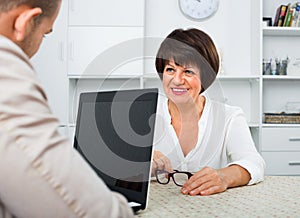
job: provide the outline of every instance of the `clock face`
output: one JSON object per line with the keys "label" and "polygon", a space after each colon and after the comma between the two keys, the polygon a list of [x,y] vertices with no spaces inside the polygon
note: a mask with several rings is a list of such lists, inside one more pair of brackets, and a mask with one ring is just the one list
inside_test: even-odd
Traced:
{"label": "clock face", "polygon": [[179,4],[180,8],[184,15],[185,15],[190,18],[197,20],[202,20],[207,18],[211,16],[217,11],[219,4],[219,0],[179,0]]}

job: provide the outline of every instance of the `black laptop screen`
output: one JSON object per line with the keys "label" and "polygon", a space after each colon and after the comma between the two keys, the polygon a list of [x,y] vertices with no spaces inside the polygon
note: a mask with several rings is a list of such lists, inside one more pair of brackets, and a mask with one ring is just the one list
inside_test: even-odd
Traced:
{"label": "black laptop screen", "polygon": [[128,200],[146,204],[146,198],[149,179],[154,129],[155,118],[157,99],[157,89],[152,90],[137,90],[113,92],[83,93],[80,97],[79,109],[78,113],[74,145],[75,147],[104,181],[110,189],[122,193]]}

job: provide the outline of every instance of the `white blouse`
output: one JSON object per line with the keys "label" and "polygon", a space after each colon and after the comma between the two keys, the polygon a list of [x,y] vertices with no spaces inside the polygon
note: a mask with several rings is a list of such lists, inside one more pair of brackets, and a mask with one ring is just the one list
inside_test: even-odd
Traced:
{"label": "white blouse", "polygon": [[240,108],[227,105],[210,99],[205,95],[206,101],[202,115],[198,123],[198,140],[196,145],[185,157],[183,153],[173,126],[171,124],[171,117],[168,108],[168,100],[164,95],[160,95],[158,103],[154,142],[154,149],[160,151],[169,158],[174,169],[186,171],[195,172],[206,166],[218,169],[234,164],[239,165],[248,170],[251,176],[251,179],[248,184],[249,185],[262,181],[264,173],[265,162],[257,151],[253,141],[243,112]]}

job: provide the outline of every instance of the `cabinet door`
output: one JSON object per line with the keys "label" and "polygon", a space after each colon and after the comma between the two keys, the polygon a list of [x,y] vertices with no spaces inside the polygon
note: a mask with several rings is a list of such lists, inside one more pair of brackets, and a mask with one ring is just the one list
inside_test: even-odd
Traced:
{"label": "cabinet door", "polygon": [[96,26],[94,25],[103,26],[144,26],[144,0],[129,0],[125,1],[121,0],[70,0],[69,25],[75,25]]}
{"label": "cabinet door", "polygon": [[67,60],[66,56],[67,24],[67,16],[68,8],[67,1],[62,1],[61,9],[57,19],[54,24],[52,33],[46,36],[37,54],[31,60],[41,83],[46,92],[50,106],[53,112],[60,120],[62,124],[67,124],[67,94],[68,90],[67,87],[68,83],[67,76]]}
{"label": "cabinet door", "polygon": [[268,175],[300,175],[300,152],[262,152],[262,155],[266,163],[266,167],[265,174]]}
{"label": "cabinet door", "polygon": [[265,151],[296,151],[300,152],[300,128],[294,127],[288,127],[284,128],[276,127],[271,128],[263,127],[262,130],[262,150]]}
{"label": "cabinet door", "polygon": [[70,56],[68,63],[69,63],[69,76],[73,75],[95,76],[99,75],[103,76],[120,75],[142,75],[143,69],[143,27],[70,27],[69,30]]}

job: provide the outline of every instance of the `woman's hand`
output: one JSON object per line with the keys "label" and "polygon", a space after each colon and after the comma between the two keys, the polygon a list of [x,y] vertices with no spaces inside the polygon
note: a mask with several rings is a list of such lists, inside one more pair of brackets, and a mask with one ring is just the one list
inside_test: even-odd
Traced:
{"label": "woman's hand", "polygon": [[152,177],[155,173],[155,169],[164,170],[168,172],[173,172],[173,168],[172,168],[170,160],[163,154],[160,152],[156,150],[154,150],[153,160],[152,167]]}
{"label": "woman's hand", "polygon": [[222,172],[209,167],[205,167],[193,175],[183,186],[181,190],[182,194],[188,194],[193,196],[195,195],[199,195],[199,194],[204,196],[213,194],[223,192],[228,188],[228,186],[227,182],[222,174]]}
{"label": "woman's hand", "polygon": [[218,170],[208,167],[203,168],[198,172],[193,175],[183,186],[181,190],[182,194],[197,195],[201,195],[205,196],[222,192],[226,191],[230,187],[235,187],[245,185],[250,181],[251,177],[248,171],[244,168],[235,164]]}

